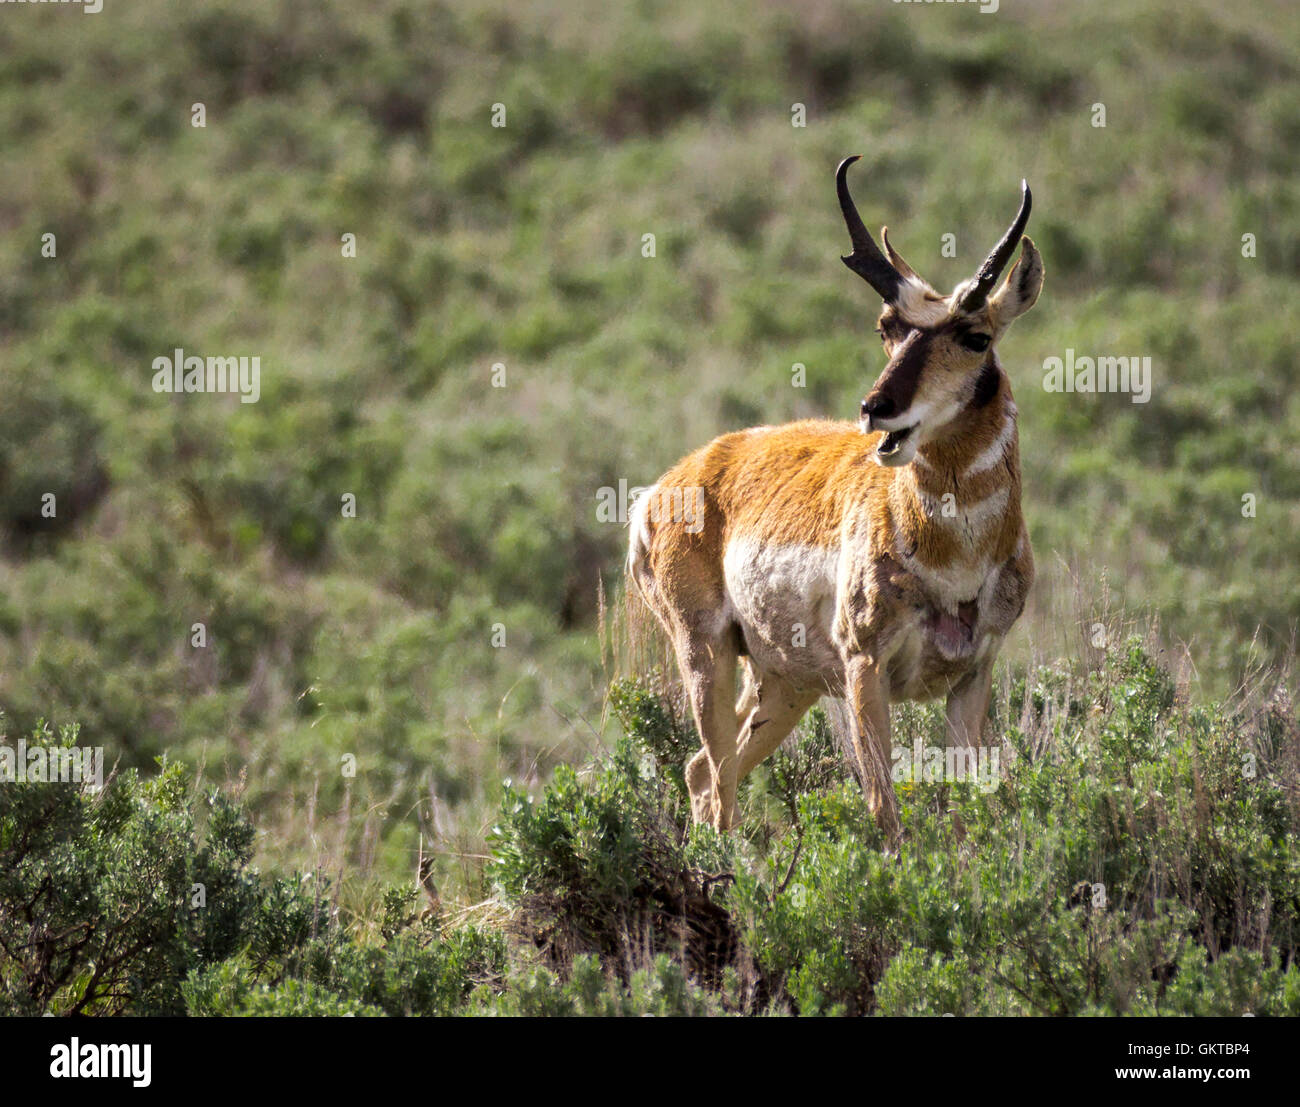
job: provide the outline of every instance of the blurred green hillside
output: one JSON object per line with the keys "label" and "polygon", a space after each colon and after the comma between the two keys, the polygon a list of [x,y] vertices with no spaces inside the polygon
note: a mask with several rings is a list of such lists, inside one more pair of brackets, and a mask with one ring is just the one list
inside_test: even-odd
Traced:
{"label": "blurred green hillside", "polygon": [[[848,247],[831,180],[839,158],[861,151],[857,203],[919,270],[945,291],[971,272],[1013,215],[1022,175],[1035,190],[1031,232],[1048,267],[1044,296],[1000,346],[1020,408],[1025,498],[1041,579],[1005,656],[1015,666],[1079,649],[1093,626],[1154,614],[1193,694],[1229,692],[1252,666],[1288,664],[1300,609],[1300,404],[1295,391],[1300,273],[1300,8],[1283,0],[1232,6],[1199,2],[1140,10],[1125,2],[978,5],[570,3],[106,0],[98,16],[69,7],[0,7],[0,702],[11,739],[45,717],[138,767],[165,751],[240,789],[257,817],[263,859],[409,875],[421,832],[436,843],[439,880],[473,894],[504,777],[526,788],[604,744],[597,582],[618,595],[625,531],[597,517],[599,489],[648,484],[683,453],[725,430],[813,415],[850,417],[884,360],[871,330],[878,302],[837,260]],[[153,393],[153,360],[174,350],[261,357],[261,399]],[[1151,400],[1044,392],[1043,361],[1066,353],[1151,356]],[[58,518],[41,518],[44,493],[57,495]]]}

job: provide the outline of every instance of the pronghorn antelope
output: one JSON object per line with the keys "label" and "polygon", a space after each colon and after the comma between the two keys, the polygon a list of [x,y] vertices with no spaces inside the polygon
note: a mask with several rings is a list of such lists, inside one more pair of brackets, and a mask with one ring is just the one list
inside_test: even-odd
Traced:
{"label": "pronghorn antelope", "polygon": [[[899,829],[890,769],[890,703],[945,695],[948,742],[964,748],[976,745],[987,713],[995,654],[1022,610],[1033,576],[1033,560],[1021,509],[1016,404],[994,348],[1013,320],[1034,305],[1044,277],[1040,254],[1025,235],[1032,197],[1023,181],[1020,212],[974,277],[943,298],[901,258],[882,229],[883,254],[871,238],[850,196],[846,174],[857,155],[840,163],[836,190],[854,249],[842,262],[869,283],[885,302],[876,327],[889,360],[861,404],[861,423],[808,421],[725,434],[683,459],[637,502],[630,521],[629,575],[671,638],[703,746],[685,770],[695,819],[725,830],[735,823],[737,783],[776,748],[822,694],[843,697],[850,708],[853,747],[869,808],[891,838]],[[1018,244],[1022,252],[1005,280],[993,289]],[[697,504],[689,522],[668,505]],[[736,696],[737,661],[744,665],[745,688]]]}

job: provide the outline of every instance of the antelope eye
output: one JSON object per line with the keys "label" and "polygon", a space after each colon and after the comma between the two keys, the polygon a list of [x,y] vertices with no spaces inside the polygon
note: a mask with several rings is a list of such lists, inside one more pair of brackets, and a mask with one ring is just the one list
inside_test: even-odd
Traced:
{"label": "antelope eye", "polygon": [[968,333],[960,339],[961,344],[968,349],[977,352],[984,352],[988,347],[991,340],[991,336],[986,334],[978,333]]}

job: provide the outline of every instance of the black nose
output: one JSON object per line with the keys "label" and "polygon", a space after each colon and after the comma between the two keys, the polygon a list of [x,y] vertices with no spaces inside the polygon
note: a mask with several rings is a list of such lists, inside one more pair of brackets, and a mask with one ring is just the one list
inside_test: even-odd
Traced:
{"label": "black nose", "polygon": [[888,418],[895,414],[896,409],[894,401],[887,397],[878,397],[874,398],[868,397],[861,402],[861,414],[863,418]]}

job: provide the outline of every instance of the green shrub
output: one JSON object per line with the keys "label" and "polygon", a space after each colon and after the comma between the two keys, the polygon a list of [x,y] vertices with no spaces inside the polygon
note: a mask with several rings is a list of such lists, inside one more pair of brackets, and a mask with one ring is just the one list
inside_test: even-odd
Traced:
{"label": "green shrub", "polygon": [[1042,713],[1036,734],[994,792],[916,783],[901,786],[906,837],[896,856],[886,856],[862,801],[854,790],[805,795],[784,849],[797,858],[778,889],[760,871],[738,874],[730,908],[743,923],[744,942],[800,1012],[1030,1014],[1242,1012],[1284,1008],[1297,949],[1300,867],[1293,845],[1299,825],[1288,768],[1298,746],[1294,721],[1275,712],[1262,723],[1176,704],[1168,676],[1134,643],[1082,688],[1056,688],[1057,710]]}
{"label": "green shrub", "polygon": [[[644,683],[620,682],[609,697],[625,733],[610,753],[583,770],[561,765],[536,798],[507,782],[492,842],[497,921],[447,927],[432,913],[417,914],[413,887],[387,889],[372,925],[343,920],[328,881],[314,875],[265,877],[251,867],[254,830],[242,808],[218,791],[198,797],[181,765],[164,763],[148,781],[129,769],[96,793],[77,784],[0,784],[0,1009],[11,1013],[511,1015],[691,1015],[739,1012],[919,1015],[1299,1014],[1300,813],[1294,781],[1300,734],[1284,696],[1247,706],[1196,708],[1180,700],[1167,674],[1136,641],[1108,653],[1091,673],[1044,669],[1018,675],[996,713],[1007,734],[1005,771],[991,788],[916,780],[897,783],[904,838],[891,852],[837,753],[826,715],[815,711],[741,792],[742,825],[727,837],[691,823],[681,768],[695,748],[691,733]],[[937,718],[926,710],[899,713],[898,737],[933,734]],[[64,749],[78,734],[41,728],[30,745]]]}
{"label": "green shrub", "polygon": [[259,979],[255,971],[240,960],[235,959],[208,966],[191,974],[181,986],[187,1013],[192,1016],[272,1016],[291,1017],[314,1016],[378,1015],[384,1012],[343,997],[307,981],[290,978],[273,985]]}
{"label": "green shrub", "polygon": [[[651,713],[627,715],[634,726],[606,763],[582,773],[560,765],[538,802],[509,784],[503,797],[501,822],[492,832],[493,876],[505,901],[519,912],[518,927],[554,967],[568,973],[577,955],[597,954],[626,981],[635,968],[648,966],[656,954],[667,952],[682,960],[692,973],[712,979],[737,956],[736,936],[727,914],[709,892],[730,866],[728,844],[708,828],[689,828],[689,807],[680,783],[681,767],[661,768],[650,746],[663,744],[662,716]],[[637,719],[652,724],[644,733],[634,725]],[[630,712],[645,705],[634,699],[628,703]]]}
{"label": "green shrub", "polygon": [[[468,926],[444,931],[432,919],[415,920],[412,890],[391,891],[380,942],[340,922],[326,882],[315,877],[267,879],[249,866],[255,832],[245,813],[218,791],[197,798],[182,765],[162,763],[158,775],[145,781],[132,769],[110,778],[98,794],[78,783],[0,783],[0,1012],[14,1014],[340,1014],[447,1015],[461,1008],[474,988],[494,982],[505,970],[502,935]],[[59,749],[74,746],[78,732],[68,727],[56,738],[47,727],[32,734],[27,748]]]}
{"label": "green shrub", "polygon": [[510,990],[493,1004],[483,1008],[483,1013],[516,1016],[580,1016],[625,1017],[654,1015],[668,1017],[698,1016],[724,1013],[719,997],[703,990],[688,979],[681,965],[664,954],[657,955],[649,966],[632,972],[626,984],[605,974],[598,959],[586,954],[575,957],[567,979],[563,980],[552,971],[543,967],[520,973],[512,979]]}

